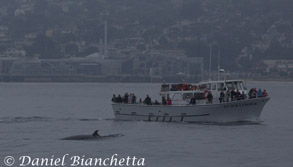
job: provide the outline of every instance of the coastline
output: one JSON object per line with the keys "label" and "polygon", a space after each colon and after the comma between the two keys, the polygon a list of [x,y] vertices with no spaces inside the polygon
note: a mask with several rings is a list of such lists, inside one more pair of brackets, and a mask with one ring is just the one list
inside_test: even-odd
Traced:
{"label": "coastline", "polygon": [[[201,81],[195,78],[191,79],[178,77],[174,76],[174,77],[170,76],[164,77],[137,76],[108,76],[86,75],[70,75],[48,76],[39,75],[39,76],[34,75],[30,76],[18,75],[0,75],[0,82],[6,83],[13,82],[22,82],[45,83],[160,83],[164,82],[171,83],[179,83],[183,82],[192,83],[197,83]],[[241,79],[247,82],[251,83],[270,82],[270,83],[275,82],[289,82],[287,83],[293,82],[293,78],[255,78],[249,79]]]}

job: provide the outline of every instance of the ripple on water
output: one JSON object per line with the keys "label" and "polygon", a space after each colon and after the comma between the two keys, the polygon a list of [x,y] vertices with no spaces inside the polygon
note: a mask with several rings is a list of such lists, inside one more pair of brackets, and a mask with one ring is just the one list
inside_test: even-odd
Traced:
{"label": "ripple on water", "polygon": [[42,122],[45,121],[49,121],[52,119],[47,117],[31,116],[33,117],[8,117],[0,118],[0,123],[18,123],[33,122],[38,121]]}

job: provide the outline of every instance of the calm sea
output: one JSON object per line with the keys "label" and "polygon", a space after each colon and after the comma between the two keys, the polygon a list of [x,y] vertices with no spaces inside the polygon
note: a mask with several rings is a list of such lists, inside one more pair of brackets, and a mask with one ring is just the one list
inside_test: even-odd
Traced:
{"label": "calm sea", "polygon": [[[242,124],[228,124],[224,125],[206,124],[166,123],[135,121],[114,121],[110,101],[113,93],[135,93],[139,97],[145,97],[147,93],[154,99],[159,99],[159,84],[115,84],[37,83],[0,83],[0,104],[1,108],[0,115],[0,166],[4,167],[4,157],[13,156],[16,161],[14,166],[18,166],[18,158],[25,155],[35,158],[61,157],[65,154],[98,158],[106,158],[118,153],[118,157],[134,156],[144,158],[147,166],[179,167],[293,167],[293,83],[271,83],[249,83],[247,87],[266,88],[271,99],[264,109],[260,123]],[[96,129],[100,130],[101,135],[116,134],[121,134],[125,136],[108,139],[92,141],[71,141],[59,140],[62,138],[75,135],[90,134]]]}

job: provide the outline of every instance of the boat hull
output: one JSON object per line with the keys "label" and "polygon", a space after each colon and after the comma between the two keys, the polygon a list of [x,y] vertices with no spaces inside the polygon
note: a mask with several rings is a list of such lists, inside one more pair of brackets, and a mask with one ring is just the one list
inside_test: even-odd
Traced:
{"label": "boat hull", "polygon": [[153,105],[133,104],[129,104],[113,103],[112,106],[115,116],[115,120],[137,120],[150,121],[173,122],[227,122],[250,121],[256,121],[258,120],[265,105],[269,100],[269,96],[264,98],[260,98],[229,102],[225,103],[213,104],[184,105]]}

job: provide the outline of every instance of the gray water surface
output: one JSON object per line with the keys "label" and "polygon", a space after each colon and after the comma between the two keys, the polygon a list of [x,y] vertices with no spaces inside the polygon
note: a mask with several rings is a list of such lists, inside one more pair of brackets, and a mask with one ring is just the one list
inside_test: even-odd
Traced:
{"label": "gray water surface", "polygon": [[[271,99],[264,109],[260,123],[238,124],[227,124],[223,125],[207,124],[167,123],[135,121],[113,121],[114,116],[111,108],[110,101],[113,93],[133,93],[142,98],[149,94],[153,99],[159,99],[160,84],[116,84],[36,83],[0,83],[0,90],[1,94],[0,99],[1,112],[0,119],[0,167],[5,166],[3,160],[7,156],[14,156],[17,162],[18,157],[25,155],[33,157],[60,157],[66,154],[98,158],[109,157],[117,153],[119,157],[134,156],[144,158],[147,166],[190,167],[236,167],[293,167],[293,162],[293,90],[293,83],[250,83],[248,87],[266,88]],[[125,136],[108,139],[92,141],[65,141],[60,139],[68,136],[90,134],[96,129],[100,130],[100,135],[117,134],[122,134]]]}

